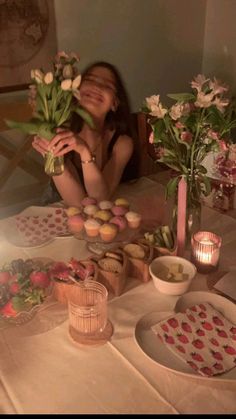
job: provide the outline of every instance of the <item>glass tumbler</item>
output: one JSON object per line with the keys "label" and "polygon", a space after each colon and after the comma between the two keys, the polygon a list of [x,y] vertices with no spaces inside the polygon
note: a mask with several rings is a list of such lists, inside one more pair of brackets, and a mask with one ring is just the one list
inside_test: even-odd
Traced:
{"label": "glass tumbler", "polygon": [[194,263],[196,267],[198,272],[203,273],[208,273],[217,269],[219,261],[220,251],[221,244],[222,242],[221,238],[214,233],[205,231],[200,231],[192,235],[191,248],[192,246],[191,259],[193,263]]}
{"label": "glass tumbler", "polygon": [[68,295],[69,322],[70,326],[78,333],[84,336],[92,336],[103,331],[107,324],[107,303],[108,291],[103,285],[95,281],[86,280],[84,283],[78,283],[78,286],[74,287],[73,292]]}

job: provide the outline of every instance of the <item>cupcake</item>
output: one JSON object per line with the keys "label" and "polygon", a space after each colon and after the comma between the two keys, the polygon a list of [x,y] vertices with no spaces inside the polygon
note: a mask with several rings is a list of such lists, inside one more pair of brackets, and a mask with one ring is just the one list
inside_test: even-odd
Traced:
{"label": "cupcake", "polygon": [[124,206],[113,205],[113,207],[111,209],[112,213],[116,216],[121,216],[125,215],[128,211],[128,208]]}
{"label": "cupcake", "polygon": [[125,216],[128,222],[128,225],[129,227],[134,229],[139,227],[141,222],[141,215],[135,212],[131,211],[130,211],[126,213]]}
{"label": "cupcake", "polygon": [[97,200],[95,198],[89,197],[85,197],[82,201],[81,203],[84,207],[88,205],[97,204]]}
{"label": "cupcake", "polygon": [[78,233],[83,230],[84,225],[84,221],[85,221],[83,216],[79,214],[78,214],[68,217],[67,221],[68,229],[73,233]]}
{"label": "cupcake", "polygon": [[79,214],[81,213],[81,209],[77,207],[67,207],[69,208],[65,209],[66,215],[69,217],[74,215]]}
{"label": "cupcake", "polygon": [[89,219],[84,222],[84,226],[86,233],[89,237],[95,237],[99,234],[100,222],[94,219]]}
{"label": "cupcake", "polygon": [[125,218],[121,216],[116,216],[110,219],[110,223],[114,224],[118,226],[120,232],[126,229],[128,225],[126,218]]}
{"label": "cupcake", "polygon": [[129,208],[130,205],[128,201],[124,198],[120,198],[116,199],[114,203],[115,203],[116,206],[123,206]]}
{"label": "cupcake", "polygon": [[106,242],[111,242],[116,236],[118,232],[118,228],[115,224],[105,223],[100,227],[99,231],[101,239]]}
{"label": "cupcake", "polygon": [[107,200],[102,200],[104,201],[100,201],[98,204],[100,209],[103,210],[110,210],[112,208],[113,204],[112,202]]}
{"label": "cupcake", "polygon": [[101,220],[101,221],[105,222],[109,221],[112,217],[112,213],[108,210],[100,210],[98,211],[94,214],[94,218],[97,219]]}
{"label": "cupcake", "polygon": [[83,210],[85,214],[89,216],[93,216],[98,210],[99,209],[97,205],[93,204],[89,204],[91,205],[87,205],[83,208],[85,209]]}

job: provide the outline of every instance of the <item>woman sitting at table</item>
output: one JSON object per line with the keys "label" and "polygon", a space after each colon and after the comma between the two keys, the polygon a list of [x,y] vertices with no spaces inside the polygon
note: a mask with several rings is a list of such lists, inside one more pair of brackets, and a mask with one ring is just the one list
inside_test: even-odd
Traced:
{"label": "woman sitting at table", "polygon": [[57,200],[61,197],[67,206],[79,206],[82,199],[87,195],[100,200],[108,199],[114,192],[125,173],[125,169],[134,154],[134,146],[130,126],[130,110],[128,97],[119,73],[113,65],[105,62],[96,62],[88,67],[83,74],[80,88],[81,106],[89,112],[93,118],[96,129],[92,129],[76,115],[69,130],[59,128],[55,136],[50,143],[43,138],[35,137],[32,144],[34,148],[43,155],[51,148],[55,156],[61,156],[66,155],[65,162],[65,170],[61,175],[53,177],[53,182],[60,195]]}

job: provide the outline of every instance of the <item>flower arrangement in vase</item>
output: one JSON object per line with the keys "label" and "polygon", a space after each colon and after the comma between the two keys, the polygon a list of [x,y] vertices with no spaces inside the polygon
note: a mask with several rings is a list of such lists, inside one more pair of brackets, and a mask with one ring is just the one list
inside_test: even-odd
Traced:
{"label": "flower arrangement in vase", "polygon": [[[168,108],[162,106],[159,94],[146,98],[142,111],[148,114],[148,121],[152,129],[149,140],[155,147],[156,161],[163,163],[173,170],[173,175],[167,185],[166,192],[167,198],[175,194],[181,179],[185,180],[187,187],[187,198],[186,227],[190,234],[194,224],[194,220],[189,220],[188,213],[197,213],[199,218],[200,206],[200,202],[202,194],[206,196],[210,193],[211,189],[210,179],[208,178],[206,169],[202,163],[204,159],[209,152],[219,150],[223,142],[230,142],[230,135],[231,131],[236,125],[235,109],[233,101],[225,96],[228,88],[216,79],[207,78],[200,74],[191,81],[192,92],[188,93],[168,94],[167,96],[176,102]],[[175,207],[174,211],[176,216],[177,207]]]}
{"label": "flower arrangement in vase", "polygon": [[[32,83],[29,87],[29,103],[32,108],[32,119],[28,122],[18,122],[10,120],[6,120],[7,125],[11,128],[15,129],[19,129],[25,133],[42,137],[49,141],[55,136],[57,127],[69,127],[72,115],[75,112],[87,122],[93,128],[93,121],[90,115],[79,104],[80,97],[79,88],[81,81],[81,74],[78,72],[77,65],[79,58],[75,53],[66,54],[64,51],[57,54],[53,62],[53,71],[48,72],[38,69],[31,70],[31,77]],[[45,156],[45,172],[49,175],[58,175],[62,173],[64,169],[64,157],[55,157],[52,152],[48,152]]]}

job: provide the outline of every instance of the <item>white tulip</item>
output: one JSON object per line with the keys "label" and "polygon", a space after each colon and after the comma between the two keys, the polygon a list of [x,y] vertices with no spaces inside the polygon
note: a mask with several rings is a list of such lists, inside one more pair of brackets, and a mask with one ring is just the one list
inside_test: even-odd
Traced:
{"label": "white tulip", "polygon": [[45,84],[49,85],[50,84],[53,82],[53,73],[51,72],[49,72],[45,74],[44,80]]}
{"label": "white tulip", "polygon": [[81,75],[79,75],[73,80],[72,85],[72,89],[74,90],[78,89],[79,85],[80,87],[81,79]]}
{"label": "white tulip", "polygon": [[44,74],[41,70],[37,69],[33,70],[34,72],[34,77],[35,81],[39,84],[42,83],[42,82],[44,78]]}
{"label": "white tulip", "polygon": [[61,89],[65,91],[70,90],[72,86],[72,80],[70,79],[65,79],[67,80],[63,80],[61,83]]}

